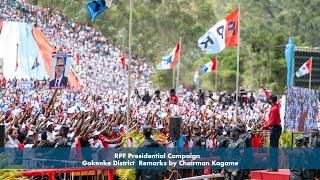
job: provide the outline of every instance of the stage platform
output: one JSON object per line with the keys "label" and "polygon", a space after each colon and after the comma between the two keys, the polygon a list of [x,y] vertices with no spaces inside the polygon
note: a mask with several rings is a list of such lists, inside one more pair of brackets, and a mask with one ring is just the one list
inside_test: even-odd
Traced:
{"label": "stage platform", "polygon": [[262,170],[252,171],[250,172],[251,178],[251,180],[289,180],[290,173],[289,169],[279,169],[279,171],[277,172],[267,172],[266,170]]}

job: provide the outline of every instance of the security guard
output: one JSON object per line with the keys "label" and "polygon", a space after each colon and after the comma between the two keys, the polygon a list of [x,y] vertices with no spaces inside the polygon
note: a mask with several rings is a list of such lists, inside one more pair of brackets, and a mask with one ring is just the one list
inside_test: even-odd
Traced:
{"label": "security guard", "polygon": [[228,127],[227,129],[226,127],[226,132],[224,133],[224,137],[221,143],[220,142],[220,147],[227,148],[230,142],[231,142],[230,133],[230,129],[232,129]]}
{"label": "security guard", "polygon": [[225,136],[223,134],[223,128],[222,126],[219,126],[215,127],[215,129],[216,143],[217,147],[221,147],[221,142],[224,140]]}
{"label": "security guard", "polygon": [[[245,156],[246,162],[251,165],[252,163],[253,158],[252,154],[252,131],[247,131],[246,129],[246,125],[242,123],[242,124],[239,125],[240,132],[241,134],[240,138],[245,142]],[[244,169],[244,177],[247,179],[249,179],[250,171],[250,169],[246,169],[245,171]]]}
{"label": "security guard", "polygon": [[309,148],[310,146],[309,139],[310,141],[310,136],[308,134],[304,134],[306,135],[303,135],[303,146]]}
{"label": "security guard", "polygon": [[193,129],[195,136],[193,139],[193,147],[198,147],[196,148],[202,147],[206,147],[206,141],[204,137],[202,135],[201,131],[202,127],[200,125],[193,128]]}
{"label": "security guard", "polygon": [[[228,152],[233,154],[228,154],[227,157],[231,160],[233,159],[241,164],[241,163],[243,160],[245,144],[243,140],[240,137],[240,131],[239,127],[235,126],[234,127],[230,129],[230,135],[231,140],[228,146],[228,148],[239,148],[239,151],[229,151]],[[228,179],[239,180],[245,179],[244,178],[243,170],[239,169],[227,169],[227,176],[230,178]],[[235,154],[235,152],[236,152],[239,154]]]}
{"label": "security guard", "polygon": [[251,131],[247,131],[246,129],[246,125],[244,124],[240,124],[239,127],[241,135],[240,137],[245,141],[245,147],[252,147],[252,142]]}
{"label": "security guard", "polygon": [[[313,129],[311,132],[311,148],[319,148],[320,146],[319,130],[317,129]],[[314,171],[313,169],[314,174],[314,178],[315,177],[319,179],[320,179],[320,170],[316,169]],[[316,161],[319,161],[319,157],[314,157],[318,160]]]}
{"label": "security guard", "polygon": [[311,133],[312,133],[311,138],[311,147],[316,148],[316,147],[320,147],[320,144],[319,131],[318,129],[313,129]]}
{"label": "security guard", "polygon": [[[160,169],[137,169],[136,172],[136,178],[134,179],[139,180],[140,176],[141,178],[141,180],[160,180],[164,179],[165,171],[166,170]],[[144,126],[143,129],[143,133],[145,137],[145,139],[143,143],[139,145],[138,151],[139,153],[139,149],[148,148],[163,148],[163,145],[151,138],[152,127],[150,126]]]}
{"label": "security guard", "polygon": [[[310,170],[302,169],[290,169],[290,180],[312,180],[312,174]],[[305,152],[303,149],[305,148],[304,145],[304,140],[303,136],[300,136],[295,139],[296,145],[296,149],[294,149],[294,152],[293,157],[295,157],[298,155],[296,154],[301,154]],[[297,165],[298,163],[302,165],[307,163],[306,156],[306,154],[303,154],[303,156],[299,158],[299,160],[296,158],[289,158],[290,161],[291,159],[291,166]]]}

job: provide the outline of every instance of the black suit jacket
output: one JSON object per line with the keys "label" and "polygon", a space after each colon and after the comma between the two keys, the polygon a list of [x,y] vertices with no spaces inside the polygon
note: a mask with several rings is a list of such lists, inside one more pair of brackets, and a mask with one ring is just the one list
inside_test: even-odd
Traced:
{"label": "black suit jacket", "polygon": [[[68,84],[68,78],[64,76],[63,76],[61,80],[62,81],[58,83],[60,84],[56,86],[67,86]],[[55,86],[56,80],[56,79],[54,79],[50,81],[50,87],[57,87]]]}

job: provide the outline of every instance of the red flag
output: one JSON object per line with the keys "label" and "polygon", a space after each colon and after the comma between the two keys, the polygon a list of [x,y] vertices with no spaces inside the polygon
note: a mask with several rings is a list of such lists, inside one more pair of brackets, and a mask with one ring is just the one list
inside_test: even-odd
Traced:
{"label": "red flag", "polygon": [[211,62],[213,63],[212,66],[211,70],[214,71],[217,69],[217,62],[216,64],[217,60],[215,57],[214,60],[213,58]]}
{"label": "red flag", "polygon": [[237,46],[238,44],[238,32],[239,24],[238,20],[239,10],[238,8],[235,10],[225,18],[226,20],[226,25],[225,40],[225,45],[228,46]]}
{"label": "red flag", "polygon": [[124,69],[126,65],[126,57],[125,56],[121,56],[120,60],[121,60],[122,69]]}
{"label": "red flag", "polygon": [[174,52],[173,62],[177,61],[179,58],[181,46],[181,39],[177,44],[175,48],[175,54]]}

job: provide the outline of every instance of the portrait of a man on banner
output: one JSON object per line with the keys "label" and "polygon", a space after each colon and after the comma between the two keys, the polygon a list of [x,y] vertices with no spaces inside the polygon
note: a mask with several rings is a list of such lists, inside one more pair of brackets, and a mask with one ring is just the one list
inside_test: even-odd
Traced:
{"label": "portrait of a man on banner", "polygon": [[49,88],[55,88],[53,89],[60,88],[66,88],[68,85],[68,72],[70,67],[70,63],[68,60],[68,55],[53,55],[52,58],[52,63],[51,74],[50,79]]}

